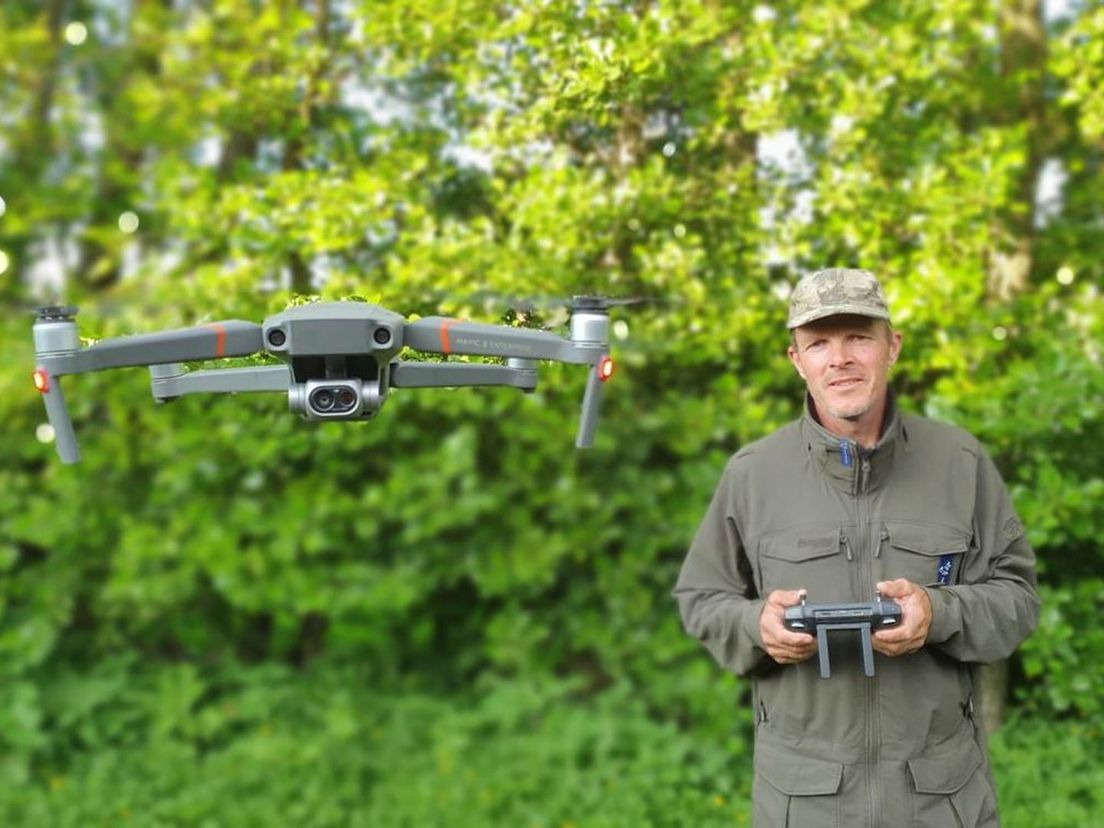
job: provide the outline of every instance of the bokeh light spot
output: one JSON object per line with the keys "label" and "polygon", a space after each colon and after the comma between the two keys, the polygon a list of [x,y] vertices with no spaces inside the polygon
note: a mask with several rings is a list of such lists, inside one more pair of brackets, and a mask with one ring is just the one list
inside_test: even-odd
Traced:
{"label": "bokeh light spot", "polygon": [[0,274],[4,274],[8,269],[10,265],[10,258],[8,254],[0,249]]}
{"label": "bokeh light spot", "polygon": [[42,423],[36,427],[35,434],[36,439],[41,443],[50,443],[54,441],[55,437],[55,432],[53,427],[48,423]]}
{"label": "bokeh light spot", "polygon": [[84,43],[87,39],[88,32],[86,25],[78,21],[70,22],[65,28],[64,33],[65,40],[71,45],[78,46]]}
{"label": "bokeh light spot", "polygon": [[1067,286],[1073,283],[1075,275],[1073,269],[1068,266],[1061,266],[1056,273],[1056,278],[1059,283],[1065,286]]}
{"label": "bokeh light spot", "polygon": [[140,223],[138,215],[132,211],[125,211],[119,216],[118,223],[118,227],[123,233],[130,234],[135,232],[138,228]]}

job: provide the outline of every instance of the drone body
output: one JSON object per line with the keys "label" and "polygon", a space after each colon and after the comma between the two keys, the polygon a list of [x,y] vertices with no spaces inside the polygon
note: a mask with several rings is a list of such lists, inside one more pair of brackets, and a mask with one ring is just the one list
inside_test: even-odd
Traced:
{"label": "drone body", "polygon": [[[409,322],[401,315],[380,306],[361,302],[320,302],[294,307],[266,318],[261,324],[234,320],[169,331],[108,339],[82,349],[75,320],[76,308],[49,307],[40,309],[34,328],[36,358],[35,387],[42,393],[62,462],[78,462],[79,451],[59,381],[61,376],[128,366],[149,366],[154,399],[165,403],[187,394],[282,391],[287,394],[290,409],[310,420],[364,420],[376,415],[392,388],[498,385],[530,391],[536,387],[538,361],[549,360],[590,366],[575,446],[590,447],[596,429],[603,382],[612,374],[608,335],[609,307],[615,303],[595,297],[576,297],[570,305],[570,338],[544,331],[430,317]],[[264,351],[279,359],[282,364],[187,371],[182,363],[252,355]],[[436,361],[404,361],[398,358],[403,348],[438,355],[476,355],[502,358],[502,365]]]}

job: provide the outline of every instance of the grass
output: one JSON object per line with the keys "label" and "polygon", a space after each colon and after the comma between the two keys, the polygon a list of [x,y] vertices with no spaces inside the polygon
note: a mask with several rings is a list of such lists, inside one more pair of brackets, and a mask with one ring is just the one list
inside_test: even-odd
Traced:
{"label": "grass", "polygon": [[[694,736],[652,716],[629,690],[616,687],[595,697],[577,697],[569,684],[489,684],[480,695],[463,701],[421,694],[381,695],[326,675],[273,680],[272,676],[205,703],[198,701],[175,727],[148,727],[102,744],[73,744],[66,752],[33,762],[21,785],[13,773],[0,789],[0,825],[52,828],[104,826],[194,826],[204,828],[370,826],[374,828],[438,826],[530,826],[534,828],[607,828],[653,826],[749,826],[750,746],[742,739]],[[993,764],[1006,828],[1104,825],[1104,740],[1098,726],[1014,718],[992,739]]]}

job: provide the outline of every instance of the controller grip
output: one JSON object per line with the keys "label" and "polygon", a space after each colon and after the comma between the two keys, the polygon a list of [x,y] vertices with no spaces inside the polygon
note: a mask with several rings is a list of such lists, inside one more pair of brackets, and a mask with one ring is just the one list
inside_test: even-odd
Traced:
{"label": "controller grip", "polygon": [[49,381],[49,388],[42,392],[48,420],[54,432],[57,453],[61,461],[66,464],[73,464],[80,461],[80,453],[71,419],[66,405],[59,378],[53,375]]}

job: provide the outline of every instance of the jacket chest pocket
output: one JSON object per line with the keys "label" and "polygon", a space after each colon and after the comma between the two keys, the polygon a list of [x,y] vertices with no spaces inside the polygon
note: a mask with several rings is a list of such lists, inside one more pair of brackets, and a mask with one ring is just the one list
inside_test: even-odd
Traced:
{"label": "jacket chest pocket", "polygon": [[842,566],[842,536],[838,527],[781,533],[760,539],[758,547],[758,563],[761,593],[764,597],[774,590],[807,589],[810,601],[843,600],[847,592],[848,576]]}
{"label": "jacket chest pocket", "polygon": [[969,535],[952,527],[899,522],[886,522],[883,536],[882,577],[888,580],[904,578],[918,585],[930,587],[946,586],[958,583],[965,555],[969,546]]}

